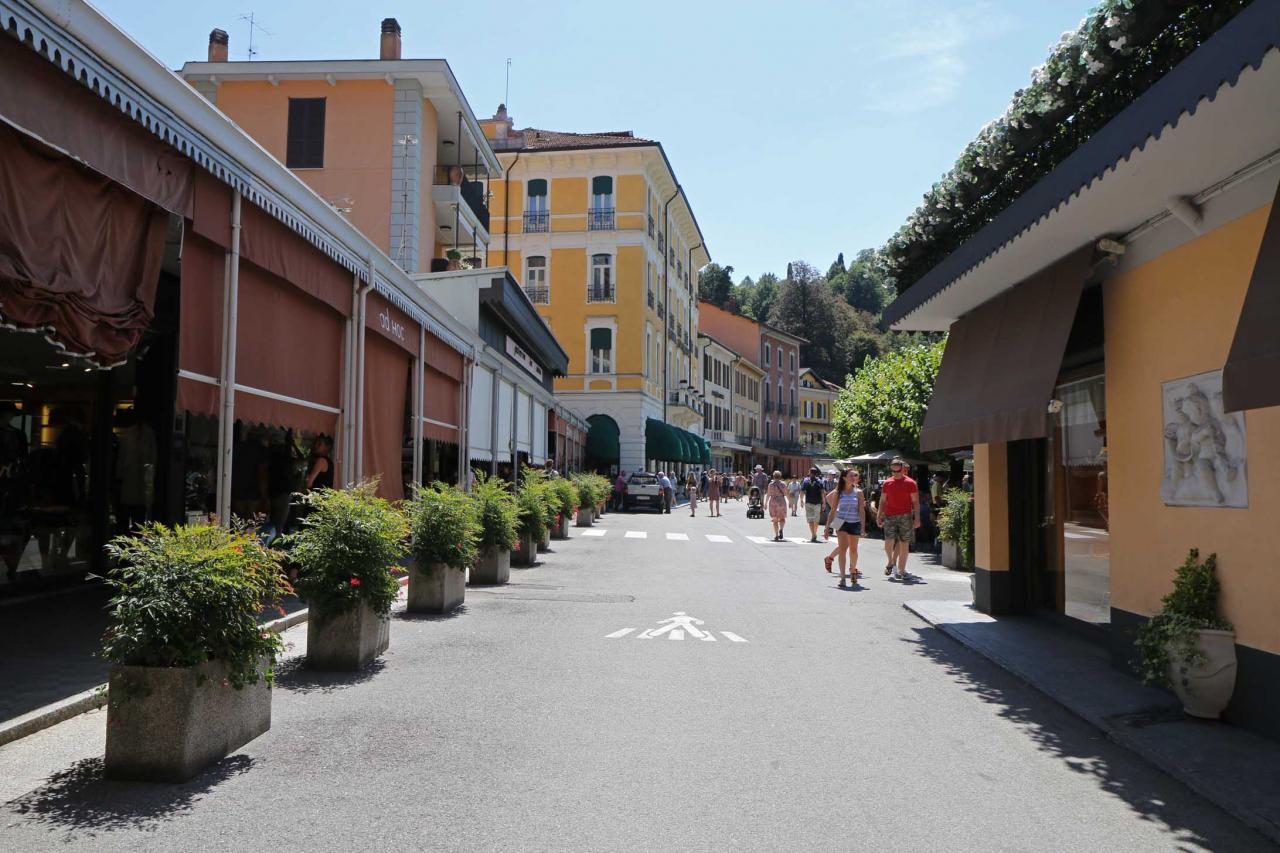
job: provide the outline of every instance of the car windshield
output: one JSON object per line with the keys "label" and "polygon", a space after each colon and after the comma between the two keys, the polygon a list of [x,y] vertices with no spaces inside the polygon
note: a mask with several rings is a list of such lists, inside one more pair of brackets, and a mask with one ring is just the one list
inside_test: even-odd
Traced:
{"label": "car windshield", "polygon": [[651,475],[632,475],[628,482],[632,485],[655,485],[657,481],[655,476]]}

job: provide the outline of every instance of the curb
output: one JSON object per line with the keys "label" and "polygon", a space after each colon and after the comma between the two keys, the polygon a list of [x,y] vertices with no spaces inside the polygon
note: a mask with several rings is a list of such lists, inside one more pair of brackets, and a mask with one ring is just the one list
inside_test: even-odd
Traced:
{"label": "curb", "polygon": [[1169,760],[1161,753],[1128,736],[1124,729],[1114,726],[1105,718],[1089,714],[1075,707],[1050,688],[1033,682],[1005,660],[970,642],[962,633],[951,630],[947,624],[935,622],[905,602],[903,608],[961,645],[998,666],[1024,684],[1045,696],[1073,715],[1096,729],[1111,742],[1123,747],[1235,819],[1275,843],[1280,845],[1280,825],[1251,809],[1241,807],[1237,801],[1214,786],[1201,783],[1196,775]]}

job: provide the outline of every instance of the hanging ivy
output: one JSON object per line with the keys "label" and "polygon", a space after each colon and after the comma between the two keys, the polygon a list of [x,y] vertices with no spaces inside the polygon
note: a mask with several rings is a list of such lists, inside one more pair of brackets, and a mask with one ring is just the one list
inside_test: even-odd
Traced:
{"label": "hanging ivy", "polygon": [[1071,32],[1064,33],[1044,63],[1032,71],[1030,85],[1016,92],[1003,115],[984,126],[948,172],[924,195],[923,202],[880,252],[901,294],[1017,199],[1245,7],[1251,0],[1104,0]]}

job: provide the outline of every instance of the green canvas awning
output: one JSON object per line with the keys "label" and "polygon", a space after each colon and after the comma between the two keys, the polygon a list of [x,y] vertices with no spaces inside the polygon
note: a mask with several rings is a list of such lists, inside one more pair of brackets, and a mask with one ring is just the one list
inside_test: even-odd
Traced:
{"label": "green canvas awning", "polygon": [[700,439],[702,447],[701,460],[701,464],[708,467],[712,465],[711,450],[711,446],[709,441],[704,437]]}
{"label": "green canvas awning", "polygon": [[685,463],[691,463],[696,461],[694,457],[695,453],[691,434],[687,431],[680,428],[673,428],[677,434],[681,445],[681,455],[679,461]]}
{"label": "green canvas awning", "polygon": [[647,418],[645,432],[646,444],[646,459],[669,462],[677,462],[681,460],[683,451],[682,445],[675,430],[664,422],[654,418]]}
{"label": "green canvas awning", "polygon": [[588,457],[600,460],[616,460],[620,458],[619,428],[616,422],[610,417],[606,415],[593,415],[588,418],[589,428],[585,444],[585,450]]}

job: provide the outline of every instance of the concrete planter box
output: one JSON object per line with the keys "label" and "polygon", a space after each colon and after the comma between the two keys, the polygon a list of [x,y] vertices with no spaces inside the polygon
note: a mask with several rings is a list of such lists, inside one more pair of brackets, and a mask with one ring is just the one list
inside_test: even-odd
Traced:
{"label": "concrete planter box", "polygon": [[480,554],[471,573],[471,583],[476,584],[503,584],[508,583],[510,575],[511,552],[493,547],[481,548]]}
{"label": "concrete planter box", "polygon": [[942,540],[941,545],[941,562],[944,567],[950,569],[955,570],[960,568],[960,560],[959,547],[957,542]]}
{"label": "concrete planter box", "polygon": [[570,538],[569,533],[569,525],[568,518],[562,514],[558,518],[557,523],[552,527],[551,538],[558,540],[566,540]]}
{"label": "concrete planter box", "polygon": [[575,526],[581,528],[590,527],[593,522],[593,518],[594,514],[591,508],[588,507],[578,508],[575,519]]}
{"label": "concrete planter box", "polygon": [[535,565],[538,548],[538,540],[531,534],[526,535],[521,535],[519,539],[519,550],[512,553],[511,558],[512,562],[516,565],[524,567],[529,567]]}
{"label": "concrete planter box", "polygon": [[466,573],[464,569],[457,569],[440,564],[432,565],[425,574],[414,564],[410,568],[407,598],[407,611],[417,613],[442,614],[451,612],[464,602],[465,594]]}
{"label": "concrete planter box", "polygon": [[238,690],[224,684],[226,667],[217,661],[184,668],[113,666],[110,671],[109,681],[105,773],[111,779],[180,783],[188,780],[270,729],[271,720],[271,689],[263,680]]}
{"label": "concrete planter box", "polygon": [[537,552],[546,552],[550,550],[551,528],[549,527],[544,530],[543,535],[537,544]]}
{"label": "concrete planter box", "polygon": [[1217,719],[1229,703],[1234,690],[1237,670],[1234,631],[1201,628],[1198,632],[1198,650],[1207,657],[1203,664],[1189,667],[1186,676],[1188,684],[1184,686],[1180,672],[1181,660],[1171,646],[1168,650],[1170,656],[1169,679],[1187,714],[1205,719]]}
{"label": "concrete planter box", "polygon": [[378,616],[367,602],[361,601],[358,606],[340,614],[330,615],[312,608],[308,619],[307,666],[312,669],[336,671],[356,671],[361,670],[389,648],[389,615]]}

